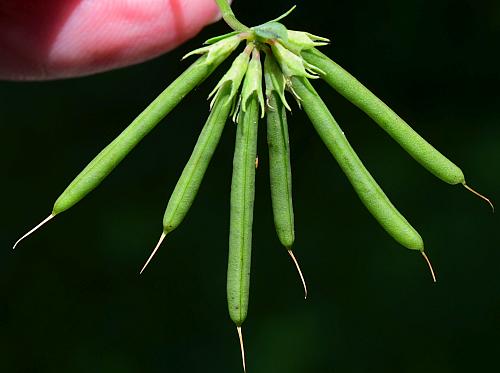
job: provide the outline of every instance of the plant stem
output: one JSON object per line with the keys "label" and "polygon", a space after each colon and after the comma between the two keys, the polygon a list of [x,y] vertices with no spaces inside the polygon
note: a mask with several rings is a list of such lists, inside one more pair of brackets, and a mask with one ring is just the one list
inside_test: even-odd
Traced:
{"label": "plant stem", "polygon": [[221,12],[222,16],[224,20],[233,30],[238,31],[248,31],[249,27],[246,26],[239,21],[238,21],[233,12],[227,0],[215,0]]}

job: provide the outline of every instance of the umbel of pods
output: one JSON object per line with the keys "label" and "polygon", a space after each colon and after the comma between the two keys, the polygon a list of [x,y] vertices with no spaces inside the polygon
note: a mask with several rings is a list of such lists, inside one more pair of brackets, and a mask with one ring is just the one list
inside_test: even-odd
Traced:
{"label": "umbel of pods", "polygon": [[[208,40],[204,46],[185,56],[202,55],[193,64],[161,93],[121,134],[99,153],[70,184],[56,201],[51,214],[17,241],[14,246],[57,215],[70,208],[91,192],[162,119],[181,102],[186,95],[205,80],[245,40],[246,46],[211,93],[210,114],[168,203],[163,220],[163,231],[159,241],[141,271],[148,265],[167,235],[180,225],[193,203],[203,178],[220,139],[226,122],[231,115],[236,124],[236,135],[230,203],[230,222],[227,291],[229,314],[237,328],[240,343],[244,369],[246,370],[242,325],[247,315],[249,296],[253,215],[259,110],[262,118],[267,115],[267,138],[269,151],[271,196],[275,226],[279,240],[291,256],[300,276],[307,298],[307,287],[298,263],[292,252],[295,237],[289,138],[286,112],[292,110],[285,97],[285,91],[289,92],[306,113],[317,132],[351,183],[360,200],[379,223],[395,240],[408,249],[419,251],[425,258],[435,282],[434,271],[425,253],[423,239],[393,205],[362,163],[327,107],[308,80],[321,78],[375,121],[416,160],[438,178],[450,184],[461,184],[493,206],[489,200],[466,185],[464,175],[460,169],[419,135],[384,103],[346,71],[316,48],[328,44],[328,39],[305,32],[287,30],[279,21],[289,14],[294,8],[279,18],[250,29],[237,20],[226,0],[216,0],[224,19],[235,31]],[[266,55],[263,70],[261,58],[262,53]],[[263,76],[265,81],[265,98],[263,87]]]}

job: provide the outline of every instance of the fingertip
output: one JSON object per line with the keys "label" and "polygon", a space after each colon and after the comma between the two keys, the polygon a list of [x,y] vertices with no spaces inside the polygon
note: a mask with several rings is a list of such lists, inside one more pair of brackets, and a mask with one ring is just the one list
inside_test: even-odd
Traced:
{"label": "fingertip", "polygon": [[[129,0],[125,2],[113,0],[90,1],[65,0],[64,5],[55,5],[50,9],[50,15],[41,13],[49,11],[42,6],[31,10],[30,17],[25,17],[25,9],[20,6],[12,10],[17,16],[8,26],[9,30],[2,30],[0,37],[0,55],[10,56],[0,63],[0,78],[15,80],[33,80],[65,78],[92,74],[142,62],[160,55],[173,49],[194,36],[205,26],[221,18],[215,0]],[[33,26],[32,19],[46,19]],[[0,4],[0,17],[3,8]],[[16,33],[6,31],[16,30]]]}

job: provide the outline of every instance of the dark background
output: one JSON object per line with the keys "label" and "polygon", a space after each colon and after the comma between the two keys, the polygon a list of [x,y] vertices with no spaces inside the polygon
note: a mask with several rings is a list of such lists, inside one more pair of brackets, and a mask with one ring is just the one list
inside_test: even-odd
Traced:
{"label": "dark background", "polygon": [[[241,372],[236,332],[227,314],[225,292],[231,167],[235,126],[228,125],[191,212],[181,226],[171,234],[143,277],[137,274],[161,232],[161,220],[166,203],[189,156],[208,111],[205,98],[222,73],[221,69],[152,132],[97,190],[13,251],[10,247],[20,234],[49,214],[53,201],[78,172],[189,64],[178,59],[211,36],[229,30],[221,23],[206,28],[199,36],[168,55],[134,67],[80,79],[39,83],[0,82],[1,169],[0,280],[0,372]],[[270,201],[265,131],[261,131],[255,214],[250,314],[244,326],[249,372],[483,372],[498,369],[500,312],[499,247],[499,219],[485,203],[460,187],[445,185],[417,164],[366,116],[320,82],[315,83],[364,162],[399,209],[422,234],[439,279],[434,285],[421,256],[398,245],[369,215],[304,116],[297,108],[290,121],[297,240],[295,250],[309,283],[310,297],[305,303],[295,269],[275,236]],[[305,29],[332,39],[332,45],[322,49],[372,89],[411,124],[414,128],[463,169],[469,184],[497,201],[500,184],[499,65],[500,5],[498,1],[431,0],[383,1],[310,1],[302,3],[286,22],[290,29]],[[264,2],[238,1],[234,9],[244,23],[258,24],[287,10],[294,3],[277,0]]]}

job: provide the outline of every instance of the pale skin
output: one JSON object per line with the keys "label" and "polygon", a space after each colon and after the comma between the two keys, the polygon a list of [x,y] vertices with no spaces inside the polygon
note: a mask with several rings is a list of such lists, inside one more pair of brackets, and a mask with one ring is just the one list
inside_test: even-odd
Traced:
{"label": "pale skin", "polygon": [[66,78],[89,75],[142,62],[160,55],[173,49],[194,36],[205,26],[218,20],[220,16],[215,0],[101,0],[97,1],[83,0],[2,0],[0,4],[0,80],[45,80]]}

